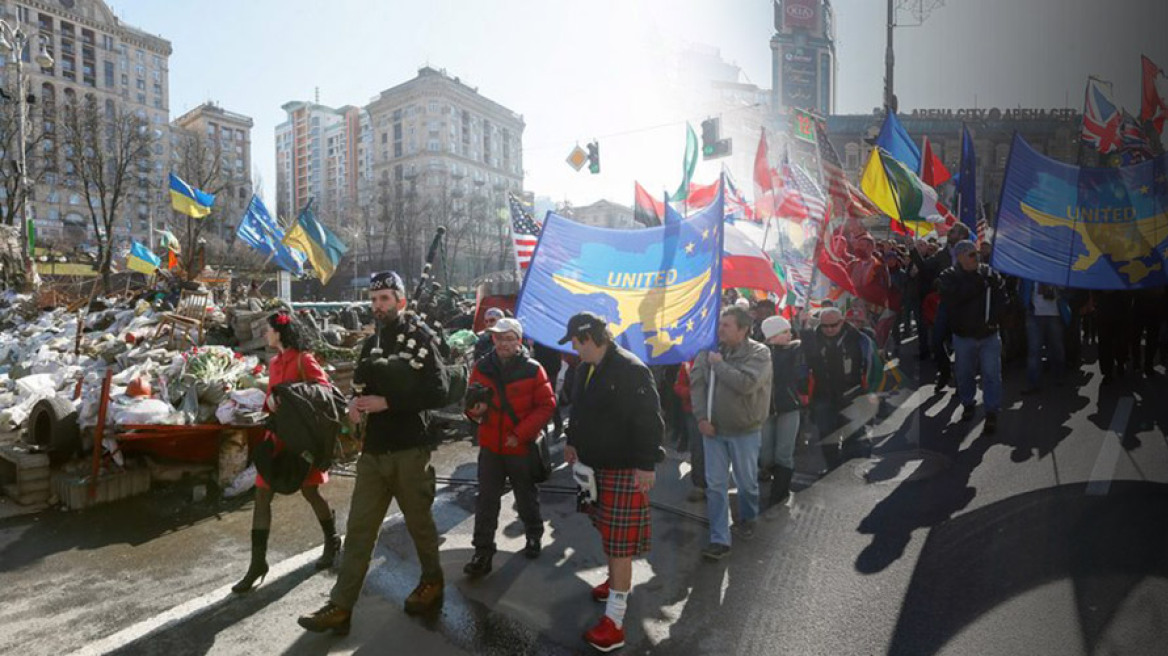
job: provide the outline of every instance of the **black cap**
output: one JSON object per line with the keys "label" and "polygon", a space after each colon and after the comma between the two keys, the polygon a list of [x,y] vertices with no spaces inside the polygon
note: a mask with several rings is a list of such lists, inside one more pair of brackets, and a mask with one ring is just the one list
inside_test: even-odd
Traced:
{"label": "black cap", "polygon": [[370,291],[389,290],[405,292],[404,284],[400,276],[395,271],[384,271],[372,273],[370,277]]}
{"label": "black cap", "polygon": [[590,312],[582,312],[575,315],[569,319],[565,335],[557,343],[562,345],[570,341],[574,337],[579,337],[589,333],[598,327],[603,328],[607,326],[607,322],[600,316]]}

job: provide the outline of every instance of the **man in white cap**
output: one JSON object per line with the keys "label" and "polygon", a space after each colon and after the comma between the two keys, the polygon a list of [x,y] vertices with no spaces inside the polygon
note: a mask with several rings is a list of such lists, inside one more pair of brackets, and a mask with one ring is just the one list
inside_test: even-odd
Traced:
{"label": "man in white cap", "polygon": [[539,557],[544,529],[529,451],[555,411],[555,397],[543,367],[529,356],[522,344],[523,328],[517,319],[504,317],[497,320],[488,330],[494,344],[494,350],[477,362],[469,379],[467,416],[476,423],[480,449],[478,460],[478,487],[473,544],[475,551],[473,558],[463,569],[472,579],[491,572],[500,504],[506,481],[510,480],[515,495],[518,513],[525,527],[526,538],[525,555],[529,558]]}
{"label": "man in white cap", "polygon": [[794,470],[794,453],[800,425],[800,415],[807,384],[807,367],[800,340],[794,338],[790,323],[785,317],[775,315],[767,318],[762,322],[761,331],[771,355],[772,383],[769,415],[762,427],[761,466],[773,468],[773,477],[769,497],[768,510],[763,514],[768,518],[775,518],[790,495],[790,484]]}

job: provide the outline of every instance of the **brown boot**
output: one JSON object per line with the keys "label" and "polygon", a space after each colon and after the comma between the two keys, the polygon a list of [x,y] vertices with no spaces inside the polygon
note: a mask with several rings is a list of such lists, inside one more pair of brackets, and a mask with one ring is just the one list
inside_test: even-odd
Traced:
{"label": "brown boot", "polygon": [[428,582],[422,581],[414,590],[405,601],[405,611],[409,614],[419,614],[440,608],[443,602],[444,584],[440,582]]}
{"label": "brown boot", "polygon": [[334,635],[343,636],[348,635],[350,631],[351,611],[343,609],[330,602],[320,609],[310,614],[301,616],[298,620],[298,624],[305,629],[314,632],[320,632],[331,631]]}

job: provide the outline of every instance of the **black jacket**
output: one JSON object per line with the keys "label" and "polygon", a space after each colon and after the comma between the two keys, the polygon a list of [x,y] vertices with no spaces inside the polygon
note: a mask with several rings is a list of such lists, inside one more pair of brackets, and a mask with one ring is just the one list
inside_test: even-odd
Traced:
{"label": "black jacket", "polygon": [[1006,304],[1005,284],[1001,276],[987,265],[979,264],[977,269],[968,272],[956,265],[944,271],[939,278],[941,300],[945,304],[948,324],[954,335],[966,338],[981,339],[994,334],[998,329],[1000,318]]}
{"label": "black jacket", "polygon": [[810,372],[814,378],[812,397],[814,401],[838,404],[851,399],[862,390],[865,365],[861,334],[856,328],[845,321],[837,336],[829,337],[818,327],[803,337],[802,346]]}
{"label": "black jacket", "polygon": [[770,413],[776,415],[798,410],[803,406],[799,396],[806,393],[807,373],[807,362],[800,341],[796,340],[784,346],[770,345],[773,372],[772,383],[772,395]]}
{"label": "black jacket", "polygon": [[575,448],[582,463],[597,469],[635,469],[653,471],[659,459],[664,427],[660,402],[653,377],[649,369],[631,353],[611,343],[607,352],[589,380],[588,375],[592,367],[583,363],[576,367],[569,424],[566,430],[567,444]]}
{"label": "black jacket", "polygon": [[268,416],[267,425],[284,443],[287,451],[300,457],[311,457],[313,466],[326,471],[331,465],[335,453],[336,439],[345,420],[347,402],[343,395],[331,385],[308,382],[281,383],[272,390],[279,402],[276,411]]}
{"label": "black jacket", "polygon": [[[436,354],[439,346],[437,336],[412,314],[406,314],[381,329],[380,346],[386,357],[407,349],[404,340],[399,342],[398,335],[405,335],[405,340],[414,339],[430,342],[421,370],[414,370],[407,366],[396,367],[399,372],[392,388],[387,388],[375,375],[366,380],[365,396],[385,396],[388,404],[387,411],[369,414],[363,452],[377,454],[429,445],[427,433],[428,417],[426,399],[444,386]],[[377,342],[377,335],[365,339],[358,361],[358,373]]]}
{"label": "black jacket", "polygon": [[926,259],[913,247],[909,252],[913,264],[917,267],[918,293],[922,299],[933,290],[934,284],[942,272],[954,264],[949,248],[942,248]]}

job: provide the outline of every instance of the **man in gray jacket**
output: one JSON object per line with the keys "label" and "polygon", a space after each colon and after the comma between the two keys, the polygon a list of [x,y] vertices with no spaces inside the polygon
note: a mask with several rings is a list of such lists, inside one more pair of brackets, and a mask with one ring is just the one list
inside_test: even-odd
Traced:
{"label": "man in gray jacket", "polygon": [[730,305],[721,315],[718,329],[719,345],[717,350],[699,353],[691,373],[691,395],[694,413],[704,441],[708,516],[710,524],[710,543],[701,553],[708,560],[719,560],[730,551],[729,503],[728,499],[729,475],[732,466],[738,489],[739,515],[735,528],[742,539],[752,538],[754,522],[759,513],[758,463],[761,441],[761,427],[768,415],[773,373],[768,347],[749,338],[752,318],[748,310]]}

